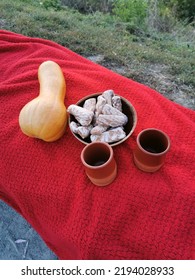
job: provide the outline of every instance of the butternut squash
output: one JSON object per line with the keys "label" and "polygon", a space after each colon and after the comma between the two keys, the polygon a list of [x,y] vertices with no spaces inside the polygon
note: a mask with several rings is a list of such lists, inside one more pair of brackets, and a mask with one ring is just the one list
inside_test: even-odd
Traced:
{"label": "butternut squash", "polygon": [[66,85],[63,73],[59,65],[52,61],[45,61],[39,66],[38,73],[38,77],[40,88],[39,96],[34,99],[25,105],[20,112],[19,117],[19,125],[23,133],[30,137],[34,137],[39,138],[45,141],[50,142],[54,141],[58,139],[64,134],[66,127],[68,118],[66,108],[64,104],[64,100],[66,91]]}

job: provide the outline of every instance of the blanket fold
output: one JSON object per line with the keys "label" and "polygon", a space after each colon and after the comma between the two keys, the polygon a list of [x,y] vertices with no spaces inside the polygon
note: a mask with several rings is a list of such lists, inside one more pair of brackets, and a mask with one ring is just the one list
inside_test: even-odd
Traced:
{"label": "blanket fold", "polygon": [[[37,231],[46,243],[60,259],[195,259],[195,188],[194,181],[195,159],[194,149],[195,127],[195,113],[166,99],[158,92],[132,80],[126,78],[88,60],[66,48],[51,41],[28,37],[5,30],[0,30],[0,60],[1,64],[0,87],[0,133],[1,137],[0,146],[0,197],[19,212]],[[18,122],[19,113],[23,106],[39,94],[39,86],[37,72],[39,65],[46,60],[52,60],[58,63],[63,71],[67,86],[65,101],[66,106],[73,104],[86,95],[111,89],[131,102],[137,111],[138,121],[136,128],[132,136],[127,141],[113,148],[118,167],[118,174],[116,180],[110,185],[106,187],[96,187],[88,179],[81,164],[80,155],[84,145],[75,139],[68,128],[62,138],[55,142],[49,143],[40,140],[27,137],[21,132]],[[138,133],[143,129],[153,127],[164,130],[171,138],[171,149],[167,155],[165,164],[158,172],[151,174],[140,171],[134,166],[132,153]]]}

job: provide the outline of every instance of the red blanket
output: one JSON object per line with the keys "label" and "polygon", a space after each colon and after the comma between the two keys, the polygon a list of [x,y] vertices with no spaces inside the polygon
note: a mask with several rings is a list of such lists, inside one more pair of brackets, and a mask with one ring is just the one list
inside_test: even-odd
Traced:
{"label": "red blanket", "polygon": [[[195,259],[195,193],[194,176],[195,164],[194,149],[195,127],[195,113],[166,99],[159,93],[145,86],[114,73],[107,69],[89,61],[66,48],[47,40],[27,37],[6,31],[0,31],[0,133],[1,137],[0,146],[0,197],[19,212],[37,231],[52,250],[57,254],[59,259]],[[133,104],[138,114],[138,124],[132,136],[124,143],[113,148],[118,167],[118,176],[112,184],[106,187],[96,187],[88,179],[85,174],[80,161],[80,153],[84,146],[74,138],[68,127],[64,136],[58,141],[51,143],[27,137],[21,132],[18,122],[19,112],[24,105],[39,94],[39,86],[37,75],[38,66],[44,61],[49,59],[57,62],[63,70],[67,85],[67,90],[65,101],[66,107],[76,102],[85,95],[110,89],[123,96]],[[143,172],[137,169],[133,162],[132,152],[137,135],[143,128],[154,127],[164,130],[171,138],[171,149],[167,156],[165,165],[157,172],[152,174]]]}

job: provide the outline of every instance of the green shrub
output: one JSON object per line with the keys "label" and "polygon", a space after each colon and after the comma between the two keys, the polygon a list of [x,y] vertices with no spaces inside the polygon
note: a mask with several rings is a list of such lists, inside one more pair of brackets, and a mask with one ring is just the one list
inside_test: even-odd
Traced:
{"label": "green shrub", "polygon": [[171,9],[177,19],[184,19],[188,21],[189,22],[193,22],[195,19],[195,1],[193,0],[159,0],[160,4],[161,4]]}
{"label": "green shrub", "polygon": [[126,22],[130,22],[133,24],[140,26],[144,25],[147,14],[147,1],[145,0],[115,0],[114,4],[113,5],[113,10],[112,10],[115,15],[121,18],[121,20]]}
{"label": "green shrub", "polygon": [[183,19],[188,19],[191,23],[194,19],[195,21],[195,1],[193,0],[179,0],[175,1],[172,2],[176,2],[175,5],[176,3],[176,8],[178,16]]}
{"label": "green shrub", "polygon": [[60,10],[61,10],[62,7],[61,2],[60,0],[43,0],[42,3],[43,6],[47,9],[52,8],[57,11]]}

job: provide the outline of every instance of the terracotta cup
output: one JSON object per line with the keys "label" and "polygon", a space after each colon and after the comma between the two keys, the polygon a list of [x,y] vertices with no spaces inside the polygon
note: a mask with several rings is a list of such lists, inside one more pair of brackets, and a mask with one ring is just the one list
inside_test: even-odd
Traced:
{"label": "terracotta cup", "polygon": [[160,130],[153,128],[149,128],[140,132],[137,137],[137,143],[136,147],[134,151],[134,161],[136,166],[141,170],[147,172],[154,172],[160,169],[163,164],[164,164],[166,154],[170,148],[170,140],[167,134]]}
{"label": "terracotta cup", "polygon": [[105,186],[111,183],[115,178],[117,174],[117,167],[116,162],[114,158],[113,151],[112,147],[108,144],[103,142],[94,142],[85,146],[81,153],[81,160],[84,166],[86,174],[93,184],[99,186]]}

